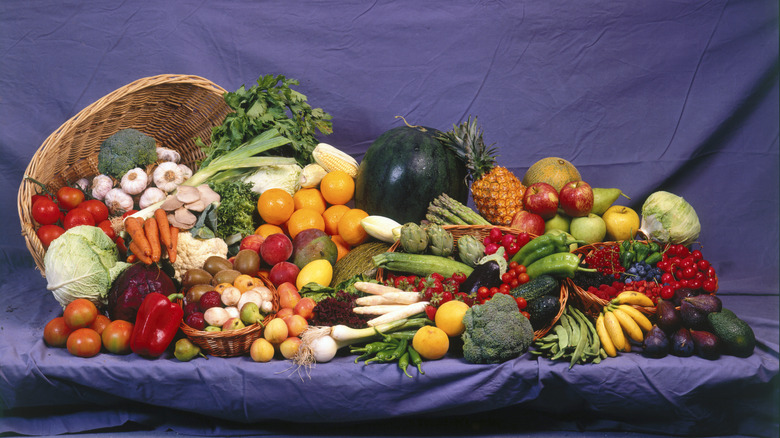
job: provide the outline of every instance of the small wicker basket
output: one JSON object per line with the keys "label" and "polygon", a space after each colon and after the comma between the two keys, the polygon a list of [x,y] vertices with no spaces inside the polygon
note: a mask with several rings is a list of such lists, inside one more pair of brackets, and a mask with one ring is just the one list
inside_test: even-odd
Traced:
{"label": "small wicker basket", "polygon": [[279,296],[274,286],[265,276],[261,275],[259,278],[263,281],[265,287],[269,288],[273,295],[273,309],[261,323],[257,323],[238,330],[216,332],[212,332],[197,330],[182,322],[180,326],[181,330],[190,340],[201,348],[204,353],[218,357],[231,357],[243,355],[249,352],[251,346],[254,341],[262,336],[264,327],[273,319],[280,308]]}
{"label": "small wicker basket", "polygon": [[[516,236],[522,232],[518,229],[504,226],[461,225],[448,225],[442,227],[451,233],[455,241],[455,249],[457,249],[457,240],[464,235],[471,235],[481,241],[489,235],[491,229],[495,228],[500,229],[502,233]],[[568,290],[565,282],[561,282],[561,286],[559,296],[560,308],[558,314],[545,326],[535,331],[535,340],[544,337],[552,328],[564,312],[568,298]],[[377,279],[382,282],[384,278],[384,270],[380,268],[377,272]],[[393,252],[399,248],[400,242],[396,241],[388,251]],[[532,238],[537,236],[531,235]]]}
{"label": "small wicker basket", "polygon": [[[597,316],[605,306],[610,302],[601,298],[575,284],[572,279],[567,279],[566,282],[571,295],[577,302],[580,309],[591,316]],[[623,241],[613,241],[611,242],[598,242],[591,244],[582,246],[571,252],[577,254],[582,261],[593,252],[600,249],[608,247],[618,247]],[[655,306],[650,307],[632,306],[647,315],[654,315],[656,310]],[[711,293],[715,294],[717,290]]]}
{"label": "small wicker basket", "polygon": [[[25,172],[25,176],[47,185],[53,192],[84,177],[90,177],[98,174],[97,159],[101,143],[116,131],[127,128],[134,128],[155,138],[158,146],[174,149],[181,154],[183,163],[193,168],[204,155],[194,140],[199,137],[206,143],[210,140],[212,127],[219,125],[232,110],[223,99],[224,89],[206,79],[196,76],[167,74],[139,79],[114,91],[88,106],[62,125],[48,137],[34,155]],[[23,236],[39,270],[45,276],[43,261],[45,250],[36,234],[36,225],[32,217],[31,196],[36,193],[37,185],[24,178],[19,188],[17,202]]]}

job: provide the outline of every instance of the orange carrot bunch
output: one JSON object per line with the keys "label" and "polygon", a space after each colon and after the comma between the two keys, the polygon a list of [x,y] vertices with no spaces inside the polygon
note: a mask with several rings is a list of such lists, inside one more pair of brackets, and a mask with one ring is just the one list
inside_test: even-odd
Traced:
{"label": "orange carrot bunch", "polygon": [[154,216],[145,220],[137,217],[128,217],[125,221],[125,228],[131,239],[128,249],[133,253],[128,257],[128,262],[140,261],[148,265],[159,262],[164,249],[171,263],[176,262],[176,250],[179,228],[171,226],[164,210],[159,209],[155,211]]}

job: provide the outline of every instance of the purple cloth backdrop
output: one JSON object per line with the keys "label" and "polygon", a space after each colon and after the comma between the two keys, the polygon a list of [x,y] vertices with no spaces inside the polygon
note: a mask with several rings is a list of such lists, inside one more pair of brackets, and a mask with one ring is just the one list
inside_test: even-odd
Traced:
{"label": "purple cloth backdrop", "polygon": [[[241,1],[93,2],[40,0],[0,3],[0,179],[5,189],[0,194],[0,271],[0,432],[41,435],[134,425],[152,429],[204,434],[317,432],[298,425],[274,426],[274,421],[332,424],[319,430],[342,434],[335,425],[404,416],[407,425],[458,414],[476,414],[475,422],[502,408],[489,425],[509,426],[507,414],[533,427],[588,431],[616,430],[673,434],[747,434],[777,437],[779,211],[778,6],[776,1],[647,2],[417,1],[372,2],[346,1],[262,2]],[[333,116],[334,133],[325,139],[360,159],[376,137],[401,123],[397,114],[416,124],[446,129],[472,115],[478,116],[487,142],[497,144],[499,162],[520,177],[534,161],[552,155],[572,161],[593,187],[619,187],[633,199],[619,201],[638,210],[649,193],[667,189],[692,203],[702,222],[702,250],[720,274],[720,296],[755,328],[760,344],[752,358],[647,360],[635,354],[572,370],[527,356],[499,366],[472,366],[454,358],[427,364],[428,374],[412,381],[389,367],[361,368],[345,358],[316,367],[310,379],[291,376],[284,361],[260,366],[246,358],[201,360],[183,364],[170,357],[154,361],[105,354],[85,361],[45,347],[41,338],[43,324],[61,311],[35,267],[22,239],[15,200],[26,167],[47,136],[89,104],[138,78],[169,73],[199,75],[231,91],[268,73],[299,79],[297,90]]]}

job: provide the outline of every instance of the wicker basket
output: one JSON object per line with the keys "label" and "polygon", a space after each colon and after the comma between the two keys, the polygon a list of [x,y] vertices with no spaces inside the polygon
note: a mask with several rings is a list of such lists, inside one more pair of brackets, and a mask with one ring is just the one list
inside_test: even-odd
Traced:
{"label": "wicker basket", "polygon": [[[572,279],[567,279],[566,282],[571,295],[578,303],[581,310],[592,316],[597,316],[601,311],[610,302],[591,293],[576,285]],[[612,242],[598,242],[588,245],[584,245],[573,251],[576,254],[583,260],[594,251],[607,247],[618,247],[623,241],[614,241]],[[632,306],[649,316],[655,314],[656,308],[652,307]]]}
{"label": "wicker basket", "polygon": [[251,346],[254,341],[262,336],[264,327],[273,319],[280,308],[278,293],[273,285],[266,277],[261,275],[260,278],[266,287],[270,289],[273,295],[273,308],[272,312],[268,314],[262,323],[257,323],[238,330],[215,332],[203,331],[194,329],[183,322],[181,323],[180,327],[182,331],[190,340],[201,348],[204,353],[218,357],[231,357],[243,355],[249,352]]}
{"label": "wicker basket", "polygon": [[[201,77],[182,75],[161,75],[140,79],[116,90],[88,106],[62,125],[48,137],[34,155],[25,172],[25,176],[46,184],[53,192],[84,177],[89,178],[98,174],[97,158],[101,143],[116,131],[127,128],[134,128],[156,139],[158,146],[175,149],[182,155],[182,163],[194,168],[196,162],[205,156],[195,142],[195,138],[200,137],[205,142],[209,141],[212,127],[219,125],[232,110],[223,99],[224,89]],[[45,276],[43,261],[45,251],[36,234],[36,226],[31,213],[31,196],[36,193],[37,185],[25,179],[21,182],[17,202],[22,231],[27,246],[41,272]]]}
{"label": "wicker basket", "polygon": [[[442,227],[451,233],[455,241],[455,249],[457,249],[457,240],[464,235],[471,235],[481,241],[489,235],[491,229],[496,228],[500,230],[505,234],[518,235],[521,231],[515,228],[500,226],[464,225],[448,225]],[[568,298],[568,292],[566,283],[561,281],[561,287],[559,296],[560,308],[558,313],[550,322],[547,326],[535,331],[535,339],[539,339],[547,334],[559,319],[564,312]],[[396,251],[401,244],[397,240],[388,250],[390,253]],[[384,278],[384,270],[380,268],[377,272],[377,279],[382,282]],[[532,238],[537,236],[531,235]]]}

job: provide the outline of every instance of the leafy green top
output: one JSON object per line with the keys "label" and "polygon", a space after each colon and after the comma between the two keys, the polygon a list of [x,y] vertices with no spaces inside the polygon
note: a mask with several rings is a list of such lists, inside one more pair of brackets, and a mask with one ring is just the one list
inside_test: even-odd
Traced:
{"label": "leafy green top", "polygon": [[306,96],[292,89],[291,85],[300,85],[296,79],[289,79],[282,75],[264,75],[257,80],[257,84],[247,89],[242,85],[237,91],[225,93],[224,98],[227,104],[236,111],[227,115],[221,125],[212,129],[211,144],[206,147],[199,138],[198,143],[206,155],[200,166],[204,167],[217,158],[245,143],[261,133],[273,128],[280,134],[290,140],[290,144],[275,152],[294,157],[302,166],[312,162],[311,152],[319,142],[315,137],[318,131],[326,135],[332,133],[331,116],[320,108],[312,108],[307,102]]}

